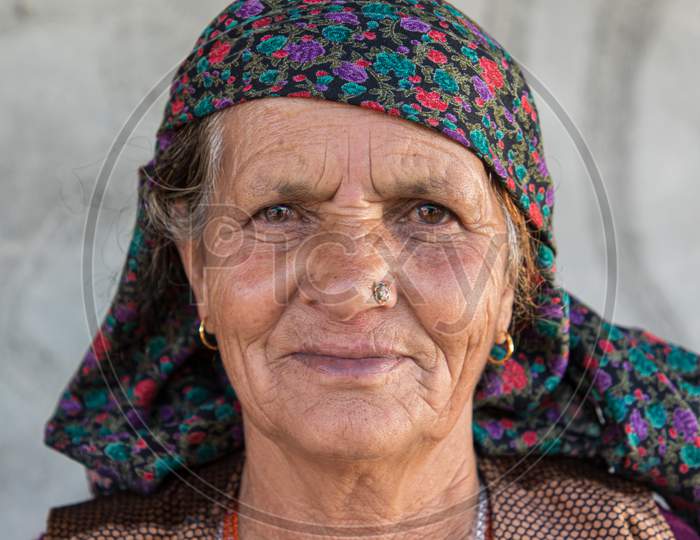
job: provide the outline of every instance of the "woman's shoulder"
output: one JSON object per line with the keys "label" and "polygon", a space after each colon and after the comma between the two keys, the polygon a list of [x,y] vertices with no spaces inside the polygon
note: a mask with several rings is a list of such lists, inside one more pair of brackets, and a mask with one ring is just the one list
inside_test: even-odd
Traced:
{"label": "woman's shoulder", "polygon": [[130,492],[121,492],[88,500],[83,502],[50,508],[43,540],[121,538],[126,536],[163,539],[172,538],[214,538],[225,511],[226,494],[231,493],[232,481],[237,480],[242,462],[242,454],[237,452],[192,470],[179,470],[164,482],[156,492],[146,495]]}
{"label": "woman's shoulder", "polygon": [[583,459],[533,456],[528,458],[516,457],[481,457],[479,467],[488,485],[494,538],[600,538],[673,539],[674,535],[654,499],[652,491],[644,485],[609,474],[605,469]]}

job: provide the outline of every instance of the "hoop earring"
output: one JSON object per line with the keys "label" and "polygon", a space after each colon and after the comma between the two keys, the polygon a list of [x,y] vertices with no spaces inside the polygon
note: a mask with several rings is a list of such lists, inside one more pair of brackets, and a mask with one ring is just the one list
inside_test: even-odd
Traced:
{"label": "hoop earring", "polygon": [[506,331],[506,337],[505,341],[507,349],[504,357],[499,359],[489,355],[488,360],[490,364],[498,366],[502,365],[510,359],[514,351],[514,345],[513,340],[510,334]]}
{"label": "hoop earring", "polygon": [[209,342],[206,336],[206,333],[204,325],[204,321],[202,319],[199,326],[199,336],[201,341],[204,346],[211,350],[218,350],[218,345],[213,344]]}

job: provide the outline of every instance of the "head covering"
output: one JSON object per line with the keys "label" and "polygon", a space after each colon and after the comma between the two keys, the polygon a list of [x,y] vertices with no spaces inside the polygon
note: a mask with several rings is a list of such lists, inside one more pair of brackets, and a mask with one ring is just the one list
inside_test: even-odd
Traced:
{"label": "head covering", "polygon": [[458,142],[479,156],[496,181],[504,185],[539,240],[537,263],[546,281],[539,291],[537,319],[516,335],[516,354],[501,368],[488,365],[476,392],[473,430],[478,452],[489,454],[557,454],[597,459],[619,474],[647,481],[663,493],[675,507],[698,519],[700,496],[700,437],[698,431],[700,376],[698,356],[640,330],[614,326],[556,285],[552,226],[553,184],[545,163],[537,109],[523,75],[511,56],[487,33],[449,3],[438,0],[245,0],[232,3],[205,29],[175,75],[157,139],[154,159],[139,170],[139,204],[136,223],[116,296],[92,344],[46,425],[45,443],[89,467],[97,494],[124,488],[148,494],[173,470],[203,464],[244,445],[240,407],[219,361],[213,362],[197,337],[198,318],[187,288],[170,287],[157,300],[158,314],[147,313],[152,293],[145,278],[157,241],[147,222],[144,201],[159,154],[168,147],[175,130],[210,114],[251,99],[274,96],[325,99],[363,107],[418,123]]}

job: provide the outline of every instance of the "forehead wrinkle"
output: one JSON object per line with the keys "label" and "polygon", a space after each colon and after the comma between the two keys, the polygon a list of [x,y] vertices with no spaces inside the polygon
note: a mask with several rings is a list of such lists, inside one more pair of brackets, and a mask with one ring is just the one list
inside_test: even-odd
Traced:
{"label": "forehead wrinkle", "polygon": [[291,186],[287,183],[279,187],[277,192],[288,197],[298,197],[296,200],[312,199],[314,191],[318,189],[319,185],[322,183],[326,173],[327,160],[328,156],[328,141],[326,140],[324,145],[324,151],[321,170],[317,178],[312,183],[312,187],[308,187],[303,184],[299,184],[295,186]]}
{"label": "forehead wrinkle", "polygon": [[435,159],[434,154],[421,151],[411,152],[412,170],[418,170],[425,166],[429,172],[426,186],[428,191],[435,190],[448,193],[457,198],[477,204],[479,198],[483,196],[488,182],[484,177],[480,168],[482,164],[481,160],[469,150],[460,146],[454,147],[457,143],[449,142],[448,148],[428,142],[427,147],[446,152],[447,159]]}
{"label": "forehead wrinkle", "polygon": [[430,150],[424,154],[431,157],[437,154],[446,154],[450,160],[463,161],[465,156],[464,152],[471,152],[454,141],[451,140],[430,130],[426,127],[417,125],[402,125],[409,121],[389,117],[391,121],[401,122],[401,127],[400,131],[405,132],[406,136],[380,137],[377,150],[388,155],[394,153],[400,153],[400,150],[394,150],[397,148],[413,147],[417,143],[419,146]]}
{"label": "forehead wrinkle", "polygon": [[[398,157],[398,165],[386,166],[390,174],[402,178],[408,169],[415,176],[416,165],[412,162],[408,168],[405,164],[406,160],[419,162],[429,170],[424,182],[415,183],[412,189],[404,182],[402,187],[417,195],[428,195],[431,191],[450,192],[464,199],[470,199],[469,195],[476,191],[483,192],[483,187],[475,161],[481,162],[471,151],[450,140],[442,141],[443,136],[435,133],[422,126],[404,125],[405,121],[390,118],[399,122],[405,131],[411,131],[413,136],[417,136],[419,149],[414,151],[411,147],[415,147],[415,139],[411,137],[384,137],[374,138],[379,144],[370,147],[369,157],[370,167],[370,174],[374,188],[378,193],[376,164],[381,162],[381,158],[388,158],[394,156]],[[459,175],[469,176],[457,186],[448,180],[457,177],[454,171],[455,167],[461,169]],[[435,156],[443,154],[444,159],[436,159]],[[439,168],[438,178],[432,173]],[[381,157],[373,156],[374,152],[380,152]],[[468,188],[470,184],[478,184],[472,189]]]}
{"label": "forehead wrinkle", "polygon": [[369,130],[368,143],[368,152],[369,174],[370,182],[375,193],[376,193],[381,197],[385,197],[378,188],[375,182],[374,175],[372,157],[372,130]]}
{"label": "forehead wrinkle", "polygon": [[[323,152],[323,157],[320,172],[315,179],[311,182],[311,187],[301,183],[296,183],[289,181],[279,181],[273,189],[279,194],[293,200],[300,201],[316,198],[314,195],[314,190],[318,189],[319,185],[323,182],[326,172],[328,160],[328,139],[324,137]],[[305,166],[309,161],[303,160]]]}
{"label": "forehead wrinkle", "polygon": [[[241,174],[255,158],[265,158],[269,156],[276,156],[286,152],[293,154],[295,158],[303,157],[305,153],[297,141],[311,142],[315,140],[293,121],[295,113],[292,108],[280,107],[263,99],[256,99],[238,106],[229,108],[221,114],[230,113],[232,120],[224,124],[228,140],[232,140],[234,144],[231,154],[234,159],[234,171],[235,175]],[[250,126],[261,126],[255,128],[255,132],[251,133]]]}
{"label": "forehead wrinkle", "polygon": [[326,138],[324,146],[324,153],[321,173],[316,180],[313,187],[317,187],[322,181],[325,175],[328,155],[328,141]]}
{"label": "forehead wrinkle", "polygon": [[300,161],[304,164],[306,163],[305,156],[305,152],[301,151],[297,145],[289,142],[281,144],[277,141],[266,141],[260,146],[258,146],[241,160],[239,155],[238,164],[233,173],[237,176],[244,175],[248,168],[252,168],[250,164],[260,161],[268,163],[274,163],[282,160],[276,158],[290,158]]}
{"label": "forehead wrinkle", "polygon": [[[321,170],[318,176],[308,185],[299,180],[293,180],[293,177],[299,178],[305,176],[305,172],[299,172],[296,170],[287,178],[280,177],[273,179],[277,172],[276,170],[273,174],[265,174],[253,176],[251,183],[245,186],[255,196],[266,194],[273,191],[291,201],[300,202],[308,200],[314,200],[320,196],[314,193],[325,176],[326,172],[328,157],[328,144],[325,144]],[[299,163],[299,153],[289,153],[290,157]],[[301,161],[304,166],[309,162],[304,158],[302,153]],[[287,163],[280,158],[279,163]]]}
{"label": "forehead wrinkle", "polygon": [[[284,179],[273,180],[274,176],[279,178],[278,167],[270,166],[271,163],[262,159],[260,155],[254,155],[245,161],[245,166],[241,166],[234,176],[237,180],[235,183],[239,188],[249,192],[254,196],[259,196],[269,192],[271,189],[279,191],[285,181]],[[284,153],[276,152],[274,156],[281,159],[274,160],[280,163],[301,163],[301,169],[295,167],[293,172],[288,166],[284,168],[286,174],[294,176],[300,175],[299,171],[304,169],[306,164],[303,154],[288,152]],[[257,173],[261,169],[256,165],[261,161],[269,166],[263,168],[261,173]],[[283,160],[285,154],[292,159]]]}
{"label": "forehead wrinkle", "polygon": [[[467,201],[472,201],[484,191],[482,184],[478,178],[478,174],[473,167],[460,165],[461,172],[455,173],[453,163],[437,162],[430,159],[422,159],[420,168],[412,163],[410,167],[406,167],[404,159],[400,159],[397,166],[394,160],[392,165],[385,166],[389,178],[393,178],[393,187],[390,191],[393,196],[424,196],[436,193],[455,199]],[[396,155],[402,158],[407,157],[397,152],[389,155]],[[385,191],[382,196],[390,195]],[[418,155],[413,153],[413,157]]]}

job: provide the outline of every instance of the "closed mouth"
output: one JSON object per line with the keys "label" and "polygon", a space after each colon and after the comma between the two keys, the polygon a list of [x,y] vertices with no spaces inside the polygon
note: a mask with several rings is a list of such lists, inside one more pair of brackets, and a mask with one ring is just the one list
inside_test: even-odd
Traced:
{"label": "closed mouth", "polygon": [[391,355],[371,356],[354,358],[304,352],[297,352],[289,356],[295,360],[301,362],[309,368],[324,374],[339,377],[362,378],[389,372],[405,361],[409,360],[409,357]]}

